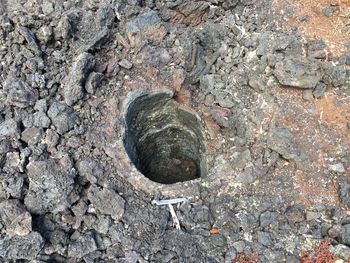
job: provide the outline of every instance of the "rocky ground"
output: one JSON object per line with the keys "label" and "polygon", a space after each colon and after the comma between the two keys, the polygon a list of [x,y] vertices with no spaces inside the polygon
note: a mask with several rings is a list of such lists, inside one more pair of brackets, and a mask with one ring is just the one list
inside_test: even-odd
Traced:
{"label": "rocky ground", "polygon": [[[92,0],[82,1],[4,0],[0,5],[0,262],[292,262],[347,262],[350,258],[350,36],[350,1],[321,1],[314,8],[309,0],[288,1],[222,0],[189,1],[185,0]],[[147,180],[135,182],[124,165],[125,149],[115,144],[127,129],[123,108],[131,93],[138,90],[154,91],[170,89],[176,103],[199,116],[203,124],[206,169],[201,178],[194,180],[195,191],[185,194],[187,184],[178,182],[179,192],[173,189],[171,196],[155,190]],[[174,228],[174,222],[167,207],[154,205],[153,199],[166,199],[177,196],[188,200],[174,206],[181,229]]]}

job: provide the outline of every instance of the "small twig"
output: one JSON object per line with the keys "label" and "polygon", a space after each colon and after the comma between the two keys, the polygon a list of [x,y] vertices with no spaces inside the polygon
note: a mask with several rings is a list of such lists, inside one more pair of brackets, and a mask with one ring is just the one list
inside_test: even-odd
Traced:
{"label": "small twig", "polygon": [[173,204],[168,204],[169,209],[174,223],[176,229],[181,230],[180,223],[178,219],[174,209],[172,205]]}

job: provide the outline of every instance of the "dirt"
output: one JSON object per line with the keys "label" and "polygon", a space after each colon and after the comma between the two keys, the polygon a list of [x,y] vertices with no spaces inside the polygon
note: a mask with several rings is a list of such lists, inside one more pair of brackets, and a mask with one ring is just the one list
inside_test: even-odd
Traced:
{"label": "dirt", "polygon": [[350,258],[350,68],[348,20],[350,1],[251,1],[247,0],[173,1],[150,0],[28,1],[0,1],[0,262],[124,262],[128,263],[163,262],[347,262]]}

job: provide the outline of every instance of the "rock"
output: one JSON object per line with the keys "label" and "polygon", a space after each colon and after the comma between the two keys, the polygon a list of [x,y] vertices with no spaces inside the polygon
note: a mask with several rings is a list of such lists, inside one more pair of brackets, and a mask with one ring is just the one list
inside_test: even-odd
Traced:
{"label": "rock", "polygon": [[40,111],[35,113],[34,112],[33,119],[34,117],[33,123],[35,127],[40,128],[49,128],[50,124],[51,124],[51,120],[50,119],[44,112]]}
{"label": "rock", "polygon": [[308,221],[315,220],[319,218],[321,216],[319,212],[317,212],[307,211],[306,214],[306,220]]}
{"label": "rock", "polygon": [[123,68],[127,69],[131,69],[133,65],[132,64],[131,62],[125,59],[122,59],[119,63],[119,65]]}
{"label": "rock", "polygon": [[18,137],[20,132],[18,124],[14,119],[8,119],[0,123],[0,138],[3,137]]}
{"label": "rock", "polygon": [[131,21],[126,23],[126,29],[128,33],[134,33],[139,32],[150,26],[152,26],[161,22],[161,20],[156,11],[151,10],[140,15],[138,17]]}
{"label": "rock", "polygon": [[287,221],[291,223],[296,223],[301,222],[305,220],[305,213],[304,209],[300,206],[295,205],[287,208],[285,213]]}
{"label": "rock", "polygon": [[93,73],[90,73],[86,81],[85,85],[85,89],[88,93],[93,94],[95,93],[96,89],[100,86],[101,82],[105,79],[105,76],[101,73],[91,72]]}
{"label": "rock", "polygon": [[345,224],[347,225],[343,225],[341,229],[341,237],[340,239],[342,244],[349,246],[350,244],[350,224]]}
{"label": "rock", "polygon": [[[101,213],[106,215],[110,215],[114,220],[118,220],[123,216],[124,212],[124,208],[125,202],[123,198],[121,197],[113,190],[105,188],[101,189],[94,185],[92,186],[91,186],[88,192],[88,198],[95,208],[96,209]],[[108,202],[105,201],[108,200]]]}
{"label": "rock", "polygon": [[270,132],[268,136],[267,144],[269,148],[275,151],[280,154],[284,158],[288,160],[298,158],[298,152],[296,146],[294,142],[294,137],[290,130],[289,129],[281,128],[273,128]]}
{"label": "rock", "polygon": [[94,237],[92,233],[85,233],[80,236],[77,240],[69,244],[68,249],[68,257],[73,258],[81,258],[86,255],[98,249],[97,248],[97,247]]}
{"label": "rock", "polygon": [[35,35],[27,28],[23,26],[22,26],[20,27],[19,28],[19,32],[26,40],[30,48],[37,56],[41,56],[42,53],[40,48],[37,42]]}
{"label": "rock", "polygon": [[4,90],[7,91],[7,95],[6,102],[10,105],[17,106],[15,107],[25,108],[29,106],[34,105],[38,98],[38,91],[30,87],[26,83],[21,80],[16,78],[10,77],[5,81],[4,86]]}
{"label": "rock", "polygon": [[322,80],[325,84],[337,87],[341,86],[345,84],[348,78],[347,77],[347,73],[346,66],[344,65],[339,65],[335,66],[331,63],[327,62],[327,63],[322,64],[322,66],[324,73]]}
{"label": "rock", "polygon": [[316,86],[316,87],[313,92],[313,96],[318,99],[319,98],[323,97],[325,92],[327,88],[327,86],[323,83],[318,83]]}
{"label": "rock", "polygon": [[21,137],[21,139],[29,145],[34,145],[40,142],[41,139],[43,134],[42,130],[38,128],[27,128],[22,132]]}
{"label": "rock", "polygon": [[336,256],[345,260],[349,260],[350,258],[350,248],[347,246],[340,244],[339,244],[335,246],[330,246],[330,252],[334,253]]}
{"label": "rock", "polygon": [[350,208],[350,184],[340,184],[339,195],[339,197],[342,203],[349,208]]}
{"label": "rock", "polygon": [[259,243],[267,247],[271,246],[272,242],[271,234],[266,232],[259,232],[257,238]]}
{"label": "rock", "polygon": [[252,87],[255,91],[260,92],[264,91],[265,89],[266,84],[264,82],[261,78],[257,77],[253,77],[251,78],[250,78],[248,83],[250,87]]}
{"label": "rock", "polygon": [[265,227],[269,225],[275,221],[276,221],[278,217],[278,213],[276,212],[266,211],[260,215],[260,225],[261,227]]}
{"label": "rock", "polygon": [[234,8],[239,2],[239,0],[227,0],[223,2],[222,7],[226,10],[228,10]]}
{"label": "rock", "polygon": [[91,183],[93,184],[98,182],[103,176],[104,175],[104,171],[103,169],[95,160],[91,159],[88,159],[84,160],[78,161],[77,165],[78,173],[79,171],[79,176],[84,177]]}
{"label": "rock", "polygon": [[48,212],[55,213],[63,211],[70,206],[70,200],[69,196],[73,190],[74,186],[74,178],[75,176],[71,169],[72,165],[69,159],[63,158],[58,162],[57,160],[51,158],[45,161],[31,161],[28,165],[29,190],[24,200],[25,205],[31,213],[42,214]]}
{"label": "rock", "polygon": [[302,96],[304,100],[309,101],[313,101],[314,99],[313,95],[313,91],[310,89],[305,89],[304,91],[303,89],[303,94]]}
{"label": "rock", "polygon": [[10,260],[21,260],[19,259],[31,260],[35,259],[38,254],[43,247],[44,241],[40,234],[36,232],[33,232],[28,235],[24,236],[6,236],[0,239],[0,257]]}
{"label": "rock", "polygon": [[330,6],[326,6],[323,10],[323,14],[327,17],[331,17],[332,16],[334,11],[333,9],[334,8]]}
{"label": "rock", "polygon": [[41,27],[38,32],[37,37],[39,40],[40,41],[46,44],[52,39],[53,35],[53,30],[51,26],[45,25]]}
{"label": "rock", "polygon": [[11,197],[16,198],[21,198],[22,194],[22,191],[24,180],[23,176],[19,175],[21,174],[15,173],[17,174],[13,174],[6,177],[4,179],[2,182],[3,185],[5,190]]}
{"label": "rock", "polygon": [[27,212],[22,204],[16,199],[9,199],[11,200],[6,200],[0,203],[0,222],[5,226],[7,234],[14,235],[24,236],[29,234],[32,230],[32,219],[31,215]]}
{"label": "rock", "polygon": [[318,64],[314,61],[309,60],[302,58],[286,58],[282,61],[276,63],[274,73],[275,76],[279,82],[281,84],[285,86],[289,86],[306,89],[309,88],[315,88],[322,78],[322,72]]}
{"label": "rock", "polygon": [[326,59],[328,54],[327,47],[326,43],[322,40],[315,40],[311,42],[310,42],[307,49],[308,57],[318,59]]}
{"label": "rock", "polygon": [[345,173],[346,170],[345,169],[343,164],[341,163],[336,163],[338,164],[329,165],[329,170],[337,173]]}
{"label": "rock", "polygon": [[70,106],[83,97],[83,85],[88,74],[93,68],[95,63],[94,58],[91,54],[84,52],[77,57],[74,62],[70,70],[70,74],[69,74],[67,83],[63,86],[63,93],[64,99],[66,104]]}
{"label": "rock", "polygon": [[46,132],[46,134],[45,141],[49,148],[55,147],[57,144],[59,140],[59,135],[54,131],[50,129],[49,128]]}
{"label": "rock", "polygon": [[64,104],[58,102],[54,102],[50,107],[48,111],[48,115],[51,119],[52,123],[56,128],[59,134],[63,134],[70,130],[74,128],[74,125],[78,123],[78,119],[76,115],[72,109],[68,106]]}

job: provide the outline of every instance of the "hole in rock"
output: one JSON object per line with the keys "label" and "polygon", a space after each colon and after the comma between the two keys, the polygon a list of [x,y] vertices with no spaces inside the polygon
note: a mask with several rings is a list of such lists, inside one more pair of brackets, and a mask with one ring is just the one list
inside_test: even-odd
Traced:
{"label": "hole in rock", "polygon": [[193,114],[185,110],[180,108],[178,103],[171,98],[165,93],[148,93],[139,96],[130,103],[125,117],[126,127],[126,131],[124,137],[124,142],[125,148],[132,162],[141,173],[153,181],[164,184],[171,184],[195,179],[203,176],[205,172],[204,149],[202,131],[202,127],[199,119]]}

